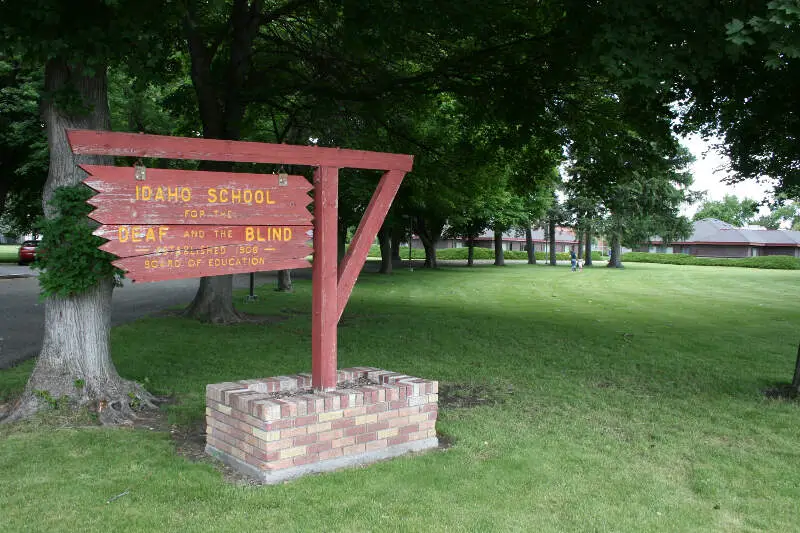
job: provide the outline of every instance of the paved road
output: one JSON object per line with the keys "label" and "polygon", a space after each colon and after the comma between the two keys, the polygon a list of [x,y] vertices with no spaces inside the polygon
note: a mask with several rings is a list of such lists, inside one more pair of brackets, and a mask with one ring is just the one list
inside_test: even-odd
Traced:
{"label": "paved road", "polygon": [[[37,355],[40,349],[43,335],[44,305],[39,299],[38,281],[29,268],[0,264],[0,369]],[[112,304],[112,324],[115,325],[131,321],[176,305],[188,304],[195,295],[199,279],[187,279],[153,283],[142,283],[136,284],[126,281],[123,287],[114,289]],[[275,273],[257,273],[256,284],[275,283]],[[234,282],[235,288],[248,288],[250,275],[235,275]],[[294,277],[304,276],[305,272],[298,271]]]}

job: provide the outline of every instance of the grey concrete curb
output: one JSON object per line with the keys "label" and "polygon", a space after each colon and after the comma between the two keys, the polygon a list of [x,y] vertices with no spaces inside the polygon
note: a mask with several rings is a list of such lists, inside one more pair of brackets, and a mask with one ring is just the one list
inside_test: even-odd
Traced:
{"label": "grey concrete curb", "polygon": [[0,279],[9,279],[26,278],[35,277],[35,275],[33,274],[0,274]]}
{"label": "grey concrete curb", "polygon": [[400,444],[383,449],[345,457],[340,457],[306,465],[297,466],[276,471],[262,471],[255,467],[225,453],[207,444],[205,450],[209,454],[237,470],[265,484],[276,484],[308,474],[334,471],[342,468],[368,464],[413,452],[418,452],[438,447],[438,439],[434,437],[426,439]]}

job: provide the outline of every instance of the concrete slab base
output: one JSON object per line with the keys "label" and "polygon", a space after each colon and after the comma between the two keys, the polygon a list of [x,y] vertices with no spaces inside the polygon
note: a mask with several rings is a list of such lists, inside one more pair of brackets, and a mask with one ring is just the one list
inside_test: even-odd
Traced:
{"label": "concrete slab base", "polygon": [[437,448],[439,439],[435,438],[413,441],[355,455],[339,457],[308,464],[286,468],[274,471],[263,471],[251,465],[217,449],[210,445],[206,445],[205,452],[235,469],[265,484],[275,484],[294,479],[308,474],[328,472],[350,467],[364,465],[414,452],[420,452]]}

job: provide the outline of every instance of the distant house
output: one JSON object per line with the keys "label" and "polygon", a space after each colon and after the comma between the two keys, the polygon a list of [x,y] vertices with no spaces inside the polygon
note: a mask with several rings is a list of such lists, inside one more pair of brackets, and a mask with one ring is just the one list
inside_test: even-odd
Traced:
{"label": "distant house", "polygon": [[[572,229],[561,227],[556,227],[555,246],[557,252],[568,252],[573,247],[577,247],[578,241],[576,236]],[[503,233],[502,240],[503,249],[511,251],[525,251],[526,239],[524,231],[510,231]],[[535,251],[548,251],[549,239],[546,238],[544,229],[532,229],[532,236]],[[483,234],[475,238],[475,246],[485,248],[494,248],[494,231],[485,231]],[[463,240],[463,246],[466,246],[466,240]]]}
{"label": "distant house", "polygon": [[[557,252],[567,252],[573,247],[577,247],[578,240],[571,228],[557,227],[555,243]],[[503,233],[502,243],[504,250],[525,251],[526,240],[524,231],[513,230]],[[544,229],[534,229],[532,232],[535,251],[548,251],[549,239],[545,238]],[[493,231],[488,230],[474,239],[476,247],[494,249],[494,235]],[[437,248],[460,248],[468,246],[467,239],[443,239],[437,242]],[[423,248],[418,236],[414,236],[412,240],[412,248]]]}
{"label": "distant house", "polygon": [[693,234],[685,240],[665,244],[660,238],[653,238],[649,244],[635,248],[633,251],[665,253],[682,253],[702,257],[736,258],[757,256],[783,255],[800,257],[800,231],[755,229],[738,228],[720,220],[709,218],[694,222]]}

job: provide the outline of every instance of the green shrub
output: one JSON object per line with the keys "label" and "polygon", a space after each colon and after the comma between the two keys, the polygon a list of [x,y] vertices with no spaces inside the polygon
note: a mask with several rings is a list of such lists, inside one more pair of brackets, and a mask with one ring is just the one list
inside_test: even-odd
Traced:
{"label": "green shrub", "polygon": [[[468,247],[461,248],[451,248],[437,249],[437,259],[442,260],[462,260],[466,261],[468,256]],[[474,247],[474,260],[494,260],[494,248]],[[508,260],[527,260],[527,252],[518,250],[512,251],[505,250],[504,253],[504,258]],[[424,250],[416,248],[412,250],[412,259],[425,259]],[[369,252],[369,257],[380,258],[380,249],[378,245],[372,245]],[[557,252],[556,259],[560,261],[567,261],[571,258],[569,252]],[[538,251],[535,254],[537,261],[545,261],[549,259],[549,253]],[[408,260],[408,246],[402,246],[400,255],[403,260]],[[604,258],[599,251],[592,251],[592,258],[596,260],[603,260]]]}
{"label": "green shrub", "polygon": [[765,256],[741,258],[717,258],[697,257],[686,254],[668,254],[637,252],[628,252],[622,256],[622,262],[635,262],[669,264],[707,266],[739,267],[748,268],[793,270],[800,269],[800,259],[788,256]]}

